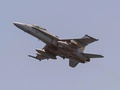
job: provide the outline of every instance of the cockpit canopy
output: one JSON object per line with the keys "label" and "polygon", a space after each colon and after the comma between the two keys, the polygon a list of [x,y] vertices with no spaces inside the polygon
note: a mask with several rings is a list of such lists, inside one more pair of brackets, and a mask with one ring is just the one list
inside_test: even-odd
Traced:
{"label": "cockpit canopy", "polygon": [[34,28],[39,29],[46,30],[46,29],[42,27],[37,25],[33,25]]}

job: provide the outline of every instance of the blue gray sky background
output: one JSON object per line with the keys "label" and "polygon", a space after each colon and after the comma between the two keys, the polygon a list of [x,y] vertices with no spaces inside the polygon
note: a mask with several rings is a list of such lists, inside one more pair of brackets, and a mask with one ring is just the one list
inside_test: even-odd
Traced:
{"label": "blue gray sky background", "polygon": [[[120,90],[120,0],[8,0],[1,0],[0,3],[0,23],[1,21],[0,30],[0,86],[0,90]],[[45,60],[40,62],[27,56],[29,54],[35,55],[35,48],[42,48],[45,44],[33,37],[25,33],[16,27],[11,23],[15,22],[15,21],[32,24],[40,25],[45,28],[51,33],[55,35],[59,36],[59,38],[80,38],[86,34],[90,35],[96,38],[99,38],[99,41],[91,44],[85,49],[85,52],[92,53],[97,53],[106,56],[102,59],[92,59],[91,62],[84,64],[79,64],[76,68],[72,68],[68,66],[68,60],[63,60],[59,56],[56,61],[54,60]]]}

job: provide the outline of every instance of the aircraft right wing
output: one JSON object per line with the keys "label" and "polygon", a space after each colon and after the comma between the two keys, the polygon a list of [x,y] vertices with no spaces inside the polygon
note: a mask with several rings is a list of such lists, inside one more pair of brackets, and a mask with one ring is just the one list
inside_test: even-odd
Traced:
{"label": "aircraft right wing", "polygon": [[73,60],[69,60],[69,66],[73,67],[73,68],[77,66],[79,62]]}
{"label": "aircraft right wing", "polygon": [[88,35],[85,35],[85,36],[79,39],[62,39],[61,41],[71,42],[72,44],[72,42],[79,46],[79,48],[83,47],[93,42],[98,41],[98,39],[96,39]]}

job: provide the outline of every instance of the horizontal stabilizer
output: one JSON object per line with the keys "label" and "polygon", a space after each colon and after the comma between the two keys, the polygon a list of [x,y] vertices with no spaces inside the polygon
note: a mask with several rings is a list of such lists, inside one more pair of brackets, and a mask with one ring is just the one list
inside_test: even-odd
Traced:
{"label": "horizontal stabilizer", "polygon": [[90,58],[103,58],[104,56],[96,54],[94,54],[82,53],[85,57]]}
{"label": "horizontal stabilizer", "polygon": [[74,67],[72,68],[76,67],[79,62],[73,60],[69,60],[69,66]]}

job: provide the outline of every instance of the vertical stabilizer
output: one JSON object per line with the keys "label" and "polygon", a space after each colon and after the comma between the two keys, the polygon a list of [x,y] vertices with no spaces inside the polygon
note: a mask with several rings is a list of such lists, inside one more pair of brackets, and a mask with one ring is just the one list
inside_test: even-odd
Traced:
{"label": "vertical stabilizer", "polygon": [[73,67],[73,68],[77,66],[79,62],[73,60],[69,60],[69,66]]}

